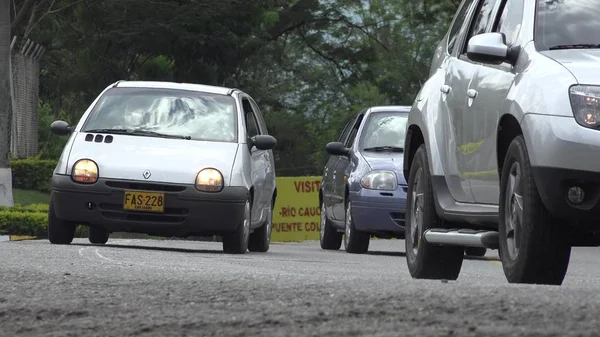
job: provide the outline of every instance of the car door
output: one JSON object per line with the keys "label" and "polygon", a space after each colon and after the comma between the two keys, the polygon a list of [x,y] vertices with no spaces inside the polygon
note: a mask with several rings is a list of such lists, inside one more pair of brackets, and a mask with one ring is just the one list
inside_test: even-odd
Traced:
{"label": "car door", "polygon": [[489,143],[485,144],[485,133],[475,117],[476,110],[482,108],[481,104],[485,104],[483,99],[479,97],[477,87],[478,87],[477,80],[480,73],[484,69],[480,63],[472,61],[466,56],[468,41],[474,36],[488,32],[492,25],[494,20],[494,15],[500,0],[479,0],[475,11],[468,22],[468,32],[462,40],[460,46],[458,59],[461,64],[461,68],[467,69],[468,78],[465,78],[466,87],[462,88],[460,92],[456,92],[455,98],[461,102],[460,109],[456,114],[460,114],[461,135],[462,143],[458,147],[457,152],[463,166],[460,173],[463,181],[468,182],[473,200],[476,202],[471,183],[471,177],[479,175],[480,172],[475,171],[475,158],[473,154],[477,149],[482,147],[490,151],[495,151],[494,147],[489,148]]}
{"label": "car door", "polygon": [[[476,97],[472,99],[472,103],[467,112],[467,117],[474,122],[472,142],[477,144],[471,151],[467,160],[468,170],[474,173],[470,177],[470,183],[474,198],[477,203],[492,204],[499,204],[499,176],[497,170],[497,154],[496,149],[497,127],[502,107],[511,102],[506,100],[508,93],[515,80],[516,75],[513,67],[508,61],[498,65],[481,64],[472,84],[472,90],[476,90]],[[506,42],[509,47],[519,43],[518,38],[523,15],[524,0],[503,0],[498,2],[495,15],[490,17],[490,23],[487,31],[501,32],[505,35]]]}
{"label": "car door", "polygon": [[468,178],[463,175],[466,171],[462,150],[465,142],[465,128],[468,122],[464,120],[466,104],[466,93],[476,70],[476,66],[457,57],[461,49],[460,47],[469,27],[468,22],[479,0],[465,0],[462,5],[453,23],[450,31],[448,47],[448,56],[443,63],[445,79],[440,89],[442,93],[440,105],[441,115],[448,119],[446,124],[450,128],[445,132],[450,136],[446,145],[445,179],[453,199],[462,202],[474,202]]}
{"label": "car door", "polygon": [[[264,150],[260,150],[253,146],[249,150],[251,154],[251,175],[254,192],[252,210],[252,221],[258,221],[261,216],[261,212],[263,208],[263,193],[266,177],[266,166],[264,158]],[[244,114],[244,118],[248,140],[246,141],[250,142],[250,139],[255,136],[260,134],[260,131],[257,120],[248,97],[246,96],[242,96],[242,105]]]}
{"label": "car door", "polygon": [[[332,194],[332,202],[333,218],[336,220],[345,220],[345,198],[346,182],[349,175],[348,169],[349,170],[351,163],[351,159],[345,156],[340,156],[335,166],[333,174],[334,190]],[[363,120],[364,112],[361,112],[356,118],[348,134],[343,141],[345,147],[352,148],[355,139],[359,128]]]}
{"label": "car door", "polygon": [[[276,185],[276,181],[274,161],[273,150],[263,151],[262,161],[264,162],[264,167],[265,181],[261,199],[261,204],[265,207],[270,207],[272,203],[272,198]],[[249,98],[254,113],[258,124],[260,134],[265,135],[269,135],[268,130],[261,111],[255,101],[251,98]]]}
{"label": "car door", "polygon": [[[334,174],[335,167],[339,160],[341,156],[336,156],[330,155],[325,167],[322,182],[323,200],[325,204],[326,210],[329,217],[333,218],[332,201],[332,195],[335,189]],[[347,122],[344,127],[337,141],[343,143],[352,129],[352,126],[356,118],[354,117]]]}

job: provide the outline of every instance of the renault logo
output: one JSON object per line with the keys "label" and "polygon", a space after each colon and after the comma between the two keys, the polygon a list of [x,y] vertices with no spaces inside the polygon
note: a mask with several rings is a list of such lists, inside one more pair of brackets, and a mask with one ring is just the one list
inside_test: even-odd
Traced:
{"label": "renault logo", "polygon": [[147,169],[143,172],[143,176],[145,179],[149,179],[151,175],[151,172]]}

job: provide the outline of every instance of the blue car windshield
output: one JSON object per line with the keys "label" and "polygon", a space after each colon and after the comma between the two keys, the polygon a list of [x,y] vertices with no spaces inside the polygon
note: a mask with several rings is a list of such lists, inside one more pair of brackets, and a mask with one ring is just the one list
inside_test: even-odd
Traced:
{"label": "blue car windshield", "polygon": [[363,129],[358,149],[366,151],[390,148],[403,149],[404,147],[408,114],[405,112],[375,112],[370,114]]}
{"label": "blue car windshield", "polygon": [[235,99],[230,96],[195,91],[147,88],[111,88],[99,99],[82,128],[82,132],[94,132],[117,133],[154,137],[181,138],[210,141],[237,142],[236,105]]}
{"label": "blue car windshield", "polygon": [[598,0],[537,0],[537,6],[535,22],[535,46],[539,51],[560,49],[600,48],[600,37],[598,33],[600,30],[600,8]]}

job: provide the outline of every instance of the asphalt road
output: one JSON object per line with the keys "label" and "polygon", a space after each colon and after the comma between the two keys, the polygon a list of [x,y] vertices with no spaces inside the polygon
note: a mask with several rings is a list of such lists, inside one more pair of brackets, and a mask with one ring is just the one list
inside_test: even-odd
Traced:
{"label": "asphalt road", "polygon": [[[363,255],[321,251],[317,243],[274,244],[267,254],[251,253],[241,256],[223,255],[220,244],[187,241],[113,240],[106,246],[92,246],[84,239],[69,246],[55,246],[43,241],[0,242],[0,335],[5,336],[352,336],[595,336],[600,322],[600,250],[595,248],[575,249],[564,285],[559,287],[544,286],[508,285],[498,261],[479,259],[465,260],[459,280],[453,282],[412,280],[407,271],[402,241],[372,240],[371,254]],[[496,259],[495,251],[487,259]]]}

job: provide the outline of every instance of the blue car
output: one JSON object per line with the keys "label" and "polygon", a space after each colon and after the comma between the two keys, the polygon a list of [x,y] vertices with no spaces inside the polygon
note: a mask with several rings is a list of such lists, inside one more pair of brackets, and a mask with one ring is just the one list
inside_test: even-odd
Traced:
{"label": "blue car", "polygon": [[324,170],[319,197],[321,211],[320,244],[324,250],[339,250],[343,239],[345,250],[350,253],[367,253],[371,237],[404,239],[404,226],[407,186],[403,173],[403,152],[407,118],[410,110],[410,106],[380,106],[365,109],[348,121],[337,142],[327,144],[326,149],[330,156]]}

